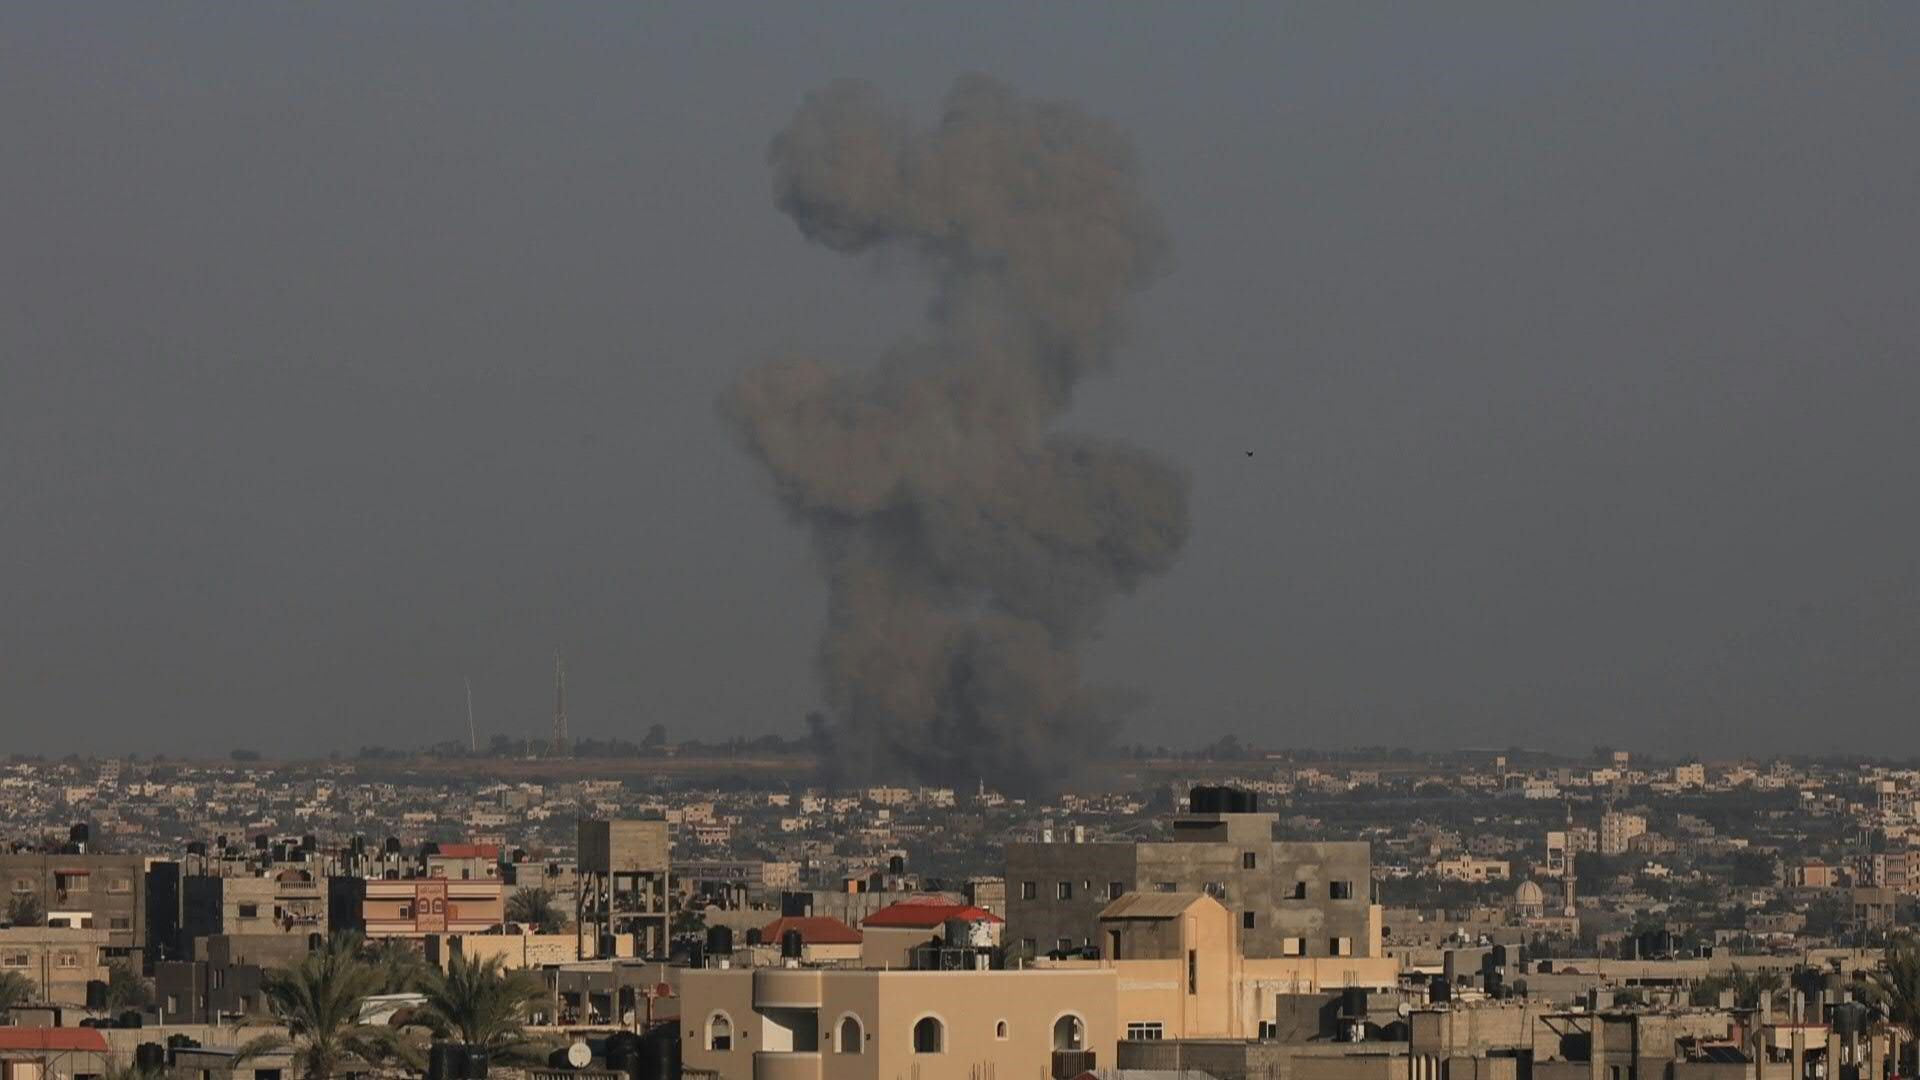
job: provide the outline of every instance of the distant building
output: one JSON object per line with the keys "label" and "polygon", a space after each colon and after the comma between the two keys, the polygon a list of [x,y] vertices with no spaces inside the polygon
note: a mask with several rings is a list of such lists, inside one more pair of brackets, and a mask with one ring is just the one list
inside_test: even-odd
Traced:
{"label": "distant building", "polygon": [[146,927],[144,858],[134,855],[88,853],[18,852],[0,854],[0,879],[9,895],[35,894],[51,926],[107,931],[104,946],[108,959],[129,957],[146,945]]}
{"label": "distant building", "polygon": [[1634,837],[1645,833],[1648,827],[1646,819],[1642,815],[1609,811],[1602,815],[1599,839],[1599,855],[1614,856],[1625,854],[1628,850],[1628,842]]}
{"label": "distant building", "polygon": [[[1209,789],[1195,789],[1195,809],[1174,819],[1172,842],[1009,843],[1006,848],[1008,948],[1021,956],[1101,946],[1097,920],[1102,907],[1128,892],[1207,893],[1234,911],[1241,944],[1248,957],[1381,956],[1380,910],[1372,903],[1370,849],[1366,842],[1289,842],[1273,839],[1277,815],[1251,809],[1253,798],[1242,793],[1209,794]],[[1243,800],[1230,810],[1212,800],[1229,796]]]}
{"label": "distant building", "polygon": [[590,954],[586,942],[591,939],[593,955],[614,955],[626,951],[609,938],[631,936],[634,956],[663,957],[668,948],[671,843],[666,820],[603,820],[583,819],[578,822],[577,864],[578,868],[577,933],[583,940],[580,955]]}

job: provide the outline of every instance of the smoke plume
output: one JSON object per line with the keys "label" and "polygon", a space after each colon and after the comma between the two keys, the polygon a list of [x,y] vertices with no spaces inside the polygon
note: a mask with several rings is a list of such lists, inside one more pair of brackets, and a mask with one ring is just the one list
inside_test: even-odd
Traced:
{"label": "smoke plume", "polygon": [[810,95],[769,150],[777,204],[810,240],[849,256],[892,247],[923,259],[937,283],[925,330],[863,367],[845,368],[801,358],[751,371],[723,397],[722,412],[773,478],[780,500],[811,529],[830,585],[829,618],[819,657],[828,716],[816,725],[830,764],[851,780],[907,770],[924,779],[967,784],[977,777],[1009,791],[1047,789],[1111,739],[1112,700],[1082,685],[1075,650],[1096,632],[1108,601],[1171,565],[1187,534],[1185,477],[1167,462],[1117,441],[1052,432],[1080,379],[1109,366],[1129,294],[1152,279],[1167,251],[1161,223],[1139,189],[1128,141],[1110,126],[1062,103],[1029,100],[986,78],[965,77],[951,88],[936,127],[919,131],[865,83],[838,82]]}

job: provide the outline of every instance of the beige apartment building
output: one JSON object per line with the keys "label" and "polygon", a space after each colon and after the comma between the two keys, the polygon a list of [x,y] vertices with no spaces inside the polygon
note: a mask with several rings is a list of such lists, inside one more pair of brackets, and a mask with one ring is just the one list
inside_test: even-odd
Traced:
{"label": "beige apartment building", "polygon": [[1036,1077],[1114,1066],[1120,1040],[1254,1039],[1276,1019],[1282,997],[1348,987],[1392,988],[1399,965],[1390,958],[1332,957],[1246,958],[1240,953],[1235,915],[1206,894],[1134,893],[1107,905],[1099,919],[1104,947],[1101,959],[1046,961],[1021,969],[925,971],[775,968],[688,971],[681,982],[683,1058],[688,1067],[712,1070],[724,1080],[874,1080],[912,1075],[922,1080],[976,1080],[989,1076]]}
{"label": "beige apartment building", "polygon": [[106,954],[110,937],[107,930],[39,926],[0,928],[0,972],[21,975],[35,988],[34,1003],[84,1007],[88,981],[108,979]]}

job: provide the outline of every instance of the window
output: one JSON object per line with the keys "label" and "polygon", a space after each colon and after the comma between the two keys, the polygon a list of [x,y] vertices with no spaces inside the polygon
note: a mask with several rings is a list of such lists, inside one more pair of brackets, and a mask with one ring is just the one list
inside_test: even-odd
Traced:
{"label": "window", "polygon": [[848,1014],[840,1022],[836,1049],[841,1054],[861,1054],[864,1050],[864,1035],[862,1027],[857,1017]]}
{"label": "window", "polygon": [[1066,1052],[1079,1051],[1085,1049],[1085,1027],[1081,1018],[1072,1014],[1066,1014],[1058,1018],[1053,1026],[1052,1041],[1053,1050],[1057,1052]]}
{"label": "window", "polygon": [[238,905],[238,917],[243,918],[254,918],[258,917],[258,905],[254,903],[242,903]]}
{"label": "window", "polygon": [[1281,956],[1304,956],[1306,949],[1306,939],[1302,937],[1289,937],[1283,939],[1281,943]]}
{"label": "window", "polygon": [[1121,930],[1111,930],[1108,932],[1109,938],[1109,955],[1111,959],[1121,959],[1123,935]]}
{"label": "window", "polygon": [[1108,899],[1111,900],[1119,899],[1125,892],[1125,887],[1124,882],[1118,881],[1112,881],[1108,883]]}
{"label": "window", "polygon": [[1037,898],[1037,883],[1032,881],[1025,881],[1021,883],[1021,899],[1026,900],[1033,900]]}
{"label": "window", "polygon": [[1056,899],[1061,900],[1070,900],[1073,896],[1073,884],[1069,881],[1056,882]]}
{"label": "window", "polygon": [[1353,898],[1353,883],[1349,881],[1331,881],[1329,885],[1329,898],[1333,900],[1347,900]]}
{"label": "window", "polygon": [[79,954],[69,950],[62,950],[57,957],[56,966],[63,969],[71,969],[80,967]]}
{"label": "window", "polygon": [[109,930],[124,931],[131,930],[131,921],[130,917],[122,916],[113,916],[109,918]]}
{"label": "window", "polygon": [[0,959],[0,965],[9,968],[24,968],[29,966],[30,960],[28,952],[15,951],[6,953]]}
{"label": "window", "polygon": [[1128,1022],[1126,1026],[1126,1039],[1131,1040],[1140,1040],[1155,1041],[1164,1039],[1164,1030],[1162,1022]]}
{"label": "window", "polygon": [[1255,928],[1256,924],[1256,913],[1252,910],[1247,910],[1242,913],[1241,925],[1242,929],[1250,930]]}
{"label": "window", "polygon": [[1009,1036],[1009,1027],[1008,1022],[1004,1019],[1000,1019],[995,1026],[995,1039],[1005,1041]]}
{"label": "window", "polygon": [[1034,956],[1037,952],[1037,939],[1033,937],[1026,937],[1021,940],[1021,948],[1023,953],[1028,956]]}
{"label": "window", "polygon": [[1067,937],[1063,937],[1056,940],[1056,951],[1064,953],[1072,951],[1074,947],[1072,939]]}
{"label": "window", "polygon": [[1197,951],[1189,949],[1187,953],[1187,991],[1189,995],[1197,995]]}
{"label": "window", "polygon": [[1329,939],[1329,955],[1337,957],[1352,955],[1352,939],[1348,937],[1334,937]]}
{"label": "window", "polygon": [[724,1012],[716,1012],[709,1018],[706,1034],[706,1048],[711,1051],[730,1051],[732,1047],[732,1025],[729,1017]]}
{"label": "window", "polygon": [[913,1052],[917,1054],[938,1054],[944,1050],[944,1025],[937,1017],[927,1016],[917,1021],[912,1030]]}
{"label": "window", "polygon": [[1306,899],[1308,894],[1308,883],[1304,881],[1296,881],[1286,899],[1301,900]]}
{"label": "window", "polygon": [[1170,881],[1158,881],[1153,884],[1154,891],[1161,893],[1172,893],[1177,891],[1177,883]]}
{"label": "window", "polygon": [[18,877],[13,880],[12,889],[13,893],[29,893],[34,891],[34,886],[32,878],[22,877]]}
{"label": "window", "polygon": [[1258,1022],[1257,1039],[1266,1040],[1278,1038],[1278,1024],[1274,1021],[1262,1020]]}
{"label": "window", "polygon": [[1253,852],[1246,852],[1242,854],[1242,868],[1245,870],[1253,870],[1257,868],[1257,855]]}
{"label": "window", "polygon": [[402,904],[399,908],[398,917],[404,919],[412,917],[412,909],[410,905],[406,904]]}
{"label": "window", "polygon": [[113,893],[129,893],[132,889],[131,878],[123,876],[118,876],[109,879],[108,892]]}

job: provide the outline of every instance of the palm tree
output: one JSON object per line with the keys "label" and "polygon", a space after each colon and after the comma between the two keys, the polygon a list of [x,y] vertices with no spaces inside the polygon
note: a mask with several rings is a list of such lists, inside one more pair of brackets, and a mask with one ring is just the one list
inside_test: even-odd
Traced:
{"label": "palm tree", "polygon": [[109,965],[109,976],[107,983],[106,1003],[109,1011],[116,1012],[141,1008],[146,1004],[149,998],[149,989],[145,980],[125,961],[116,961]]}
{"label": "palm tree", "polygon": [[1862,996],[1885,1010],[1890,1024],[1903,1029],[1908,1043],[1920,1034],[1920,940],[1909,934],[1892,941],[1885,952],[1880,969],[1869,974],[1865,983],[1860,986]]}
{"label": "palm tree", "polygon": [[12,926],[33,927],[44,925],[46,917],[45,910],[37,894],[30,892],[14,894],[9,900],[7,906],[7,920]]}
{"label": "palm tree", "polygon": [[439,1036],[456,1038],[463,1043],[485,1047],[494,1062],[543,1060],[548,1050],[528,1037],[525,1028],[528,1007],[546,996],[542,982],[524,970],[508,970],[498,955],[474,961],[456,953],[445,972],[431,971],[418,989],[428,999],[414,1017],[434,1030]]}
{"label": "palm tree", "polygon": [[562,916],[556,904],[552,892],[546,888],[537,886],[520,890],[512,895],[506,904],[505,915],[508,920],[532,927],[539,933],[558,933],[564,924]]}
{"label": "palm tree", "polygon": [[1725,975],[1711,975],[1696,982],[1691,995],[1692,1002],[1697,1005],[1713,1005],[1722,991],[1732,990],[1735,1008],[1750,1010],[1757,1008],[1763,993],[1779,991],[1784,983],[1778,972],[1766,971],[1750,971],[1736,965]]}
{"label": "palm tree", "polygon": [[423,956],[407,942],[394,939],[386,939],[368,943],[363,950],[362,956],[378,973],[376,993],[392,994],[413,992],[426,977],[429,967]]}
{"label": "palm tree", "polygon": [[241,1046],[236,1061],[244,1061],[281,1050],[291,1050],[297,1069],[309,1080],[328,1080],[346,1063],[356,1058],[369,1063],[406,1054],[407,1048],[394,1029],[359,1023],[362,1000],[381,990],[379,971],[361,959],[358,935],[340,933],[292,967],[270,971],[263,982],[264,996],[275,1019],[287,1028],[287,1036],[265,1035]]}
{"label": "palm tree", "polygon": [[33,982],[21,973],[8,971],[0,973],[0,1024],[8,1020],[8,1011],[15,1006],[29,1003],[36,997],[37,991]]}

